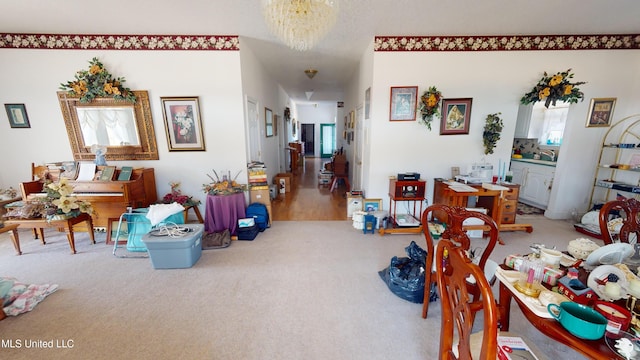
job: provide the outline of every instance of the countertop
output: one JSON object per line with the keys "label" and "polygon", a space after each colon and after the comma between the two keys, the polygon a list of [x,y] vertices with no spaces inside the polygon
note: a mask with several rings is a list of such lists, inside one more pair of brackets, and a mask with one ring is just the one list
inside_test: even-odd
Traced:
{"label": "countertop", "polygon": [[526,163],[535,164],[553,167],[556,167],[556,162],[552,161],[523,158],[513,158],[512,156],[511,160],[514,161]]}

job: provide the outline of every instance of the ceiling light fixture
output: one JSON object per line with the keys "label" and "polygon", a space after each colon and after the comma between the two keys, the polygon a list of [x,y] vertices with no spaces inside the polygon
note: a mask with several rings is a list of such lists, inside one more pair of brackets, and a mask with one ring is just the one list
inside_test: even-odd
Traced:
{"label": "ceiling light fixture", "polygon": [[301,51],[305,51],[314,47],[318,41],[326,35],[336,22],[338,9],[338,0],[262,0],[262,5],[263,15],[270,31],[288,46],[293,49]]}
{"label": "ceiling light fixture", "polygon": [[313,90],[309,91],[306,91],[305,93],[307,100],[311,100],[310,99],[314,92]]}
{"label": "ceiling light fixture", "polygon": [[311,69],[304,70],[305,73],[309,79],[312,79],[318,72],[318,70],[309,68]]}

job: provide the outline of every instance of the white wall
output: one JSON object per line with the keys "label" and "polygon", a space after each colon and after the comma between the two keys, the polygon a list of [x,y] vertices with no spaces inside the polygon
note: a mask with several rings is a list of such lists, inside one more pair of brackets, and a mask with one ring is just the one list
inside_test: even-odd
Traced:
{"label": "white wall", "polygon": [[[486,161],[498,168],[499,163],[509,161],[519,101],[520,97],[538,81],[544,71],[552,73],[572,68],[577,81],[588,81],[581,88],[585,94],[585,102],[572,105],[554,183],[552,198],[547,215],[556,218],[568,217],[573,208],[584,209],[593,183],[593,172],[600,142],[605,129],[585,128],[589,102],[592,97],[618,97],[618,103],[614,115],[614,120],[640,111],[640,106],[637,102],[640,52],[635,50],[615,51],[598,50],[594,51],[547,51],[467,52],[375,52],[373,65],[370,167],[365,175],[368,180],[367,197],[388,199],[388,176],[415,170],[428,182],[427,199],[431,205],[433,190],[433,178],[442,177],[449,178],[451,166],[459,166],[463,171],[473,163]],[[390,90],[391,86],[419,86],[419,96],[431,85],[442,91],[444,98],[473,98],[469,135],[439,135],[439,121],[434,121],[431,132],[417,121],[403,122],[389,122]],[[505,125],[493,155],[483,155],[482,132],[487,114],[501,112]]]}
{"label": "white wall", "polygon": [[[0,187],[17,186],[21,182],[31,179],[30,164],[71,160],[72,155],[56,93],[60,83],[72,80],[76,71],[88,68],[88,60],[97,56],[114,76],[126,78],[126,86],[134,90],[148,90],[160,161],[108,162],[116,166],[129,165],[155,168],[156,182],[159,197],[169,192],[169,181],[180,181],[183,192],[203,201],[207,198],[202,191],[202,184],[210,182],[208,175],[214,169],[219,172],[241,173],[239,180],[246,182],[246,160],[242,83],[240,71],[240,51],[132,51],[34,50],[0,49],[0,77],[5,85],[0,88],[1,103],[25,103],[30,122],[31,129],[11,129],[5,115],[0,123]],[[160,98],[169,96],[198,96],[203,124],[206,152],[169,152],[167,142]]]}

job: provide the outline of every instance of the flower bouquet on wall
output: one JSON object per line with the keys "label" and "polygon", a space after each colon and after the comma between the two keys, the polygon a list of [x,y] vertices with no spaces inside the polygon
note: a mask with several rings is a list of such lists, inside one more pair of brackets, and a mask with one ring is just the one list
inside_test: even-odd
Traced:
{"label": "flower bouquet on wall", "polygon": [[136,102],[136,98],[133,92],[128,88],[123,86],[125,79],[124,77],[114,78],[97,58],[95,57],[89,61],[90,66],[88,70],[80,70],[75,75],[75,79],[66,83],[60,84],[60,90],[66,90],[70,95],[80,97],[80,101],[84,103],[90,102],[97,97],[113,97],[114,99],[123,100],[134,103]]}
{"label": "flower bouquet on wall", "polygon": [[562,101],[570,103],[575,103],[584,99],[584,95],[577,86],[587,83],[585,82],[570,82],[574,75],[569,68],[566,72],[559,72],[552,76],[544,72],[544,75],[532,89],[521,98],[521,103],[526,105],[540,101],[544,101],[547,108],[551,105],[555,106],[557,101]]}
{"label": "flower bouquet on wall", "polygon": [[433,117],[439,115],[440,104],[442,96],[441,92],[433,85],[426,90],[421,97],[420,106],[418,110],[421,112],[421,123],[425,125],[431,131],[431,124]]}

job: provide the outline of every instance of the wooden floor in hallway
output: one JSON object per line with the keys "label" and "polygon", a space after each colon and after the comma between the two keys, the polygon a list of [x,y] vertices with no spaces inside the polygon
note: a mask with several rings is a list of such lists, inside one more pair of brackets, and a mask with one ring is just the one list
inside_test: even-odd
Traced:
{"label": "wooden floor in hallway", "polygon": [[327,158],[304,157],[304,166],[298,167],[297,172],[294,176],[291,191],[284,194],[277,194],[277,196],[272,202],[273,221],[312,220],[347,220],[346,209],[346,187],[344,183],[340,183],[336,190],[330,192],[330,186],[323,186],[318,184],[318,174],[324,163],[331,161]]}

